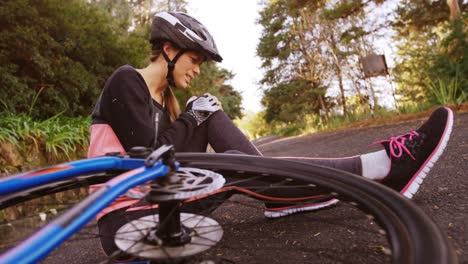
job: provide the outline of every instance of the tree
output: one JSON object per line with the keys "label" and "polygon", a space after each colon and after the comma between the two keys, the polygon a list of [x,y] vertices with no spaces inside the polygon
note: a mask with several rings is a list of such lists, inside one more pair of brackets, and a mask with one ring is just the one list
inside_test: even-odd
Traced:
{"label": "tree", "polygon": [[[365,15],[377,6],[368,1],[355,0],[341,1],[269,1],[261,12],[259,23],[264,27],[263,34],[257,49],[257,53],[263,60],[262,68],[267,72],[261,82],[266,90],[263,102],[266,107],[273,106],[281,107],[289,102],[272,103],[268,100],[278,100],[282,97],[273,97],[279,93],[269,91],[280,87],[284,88],[289,83],[296,88],[291,90],[297,91],[297,80],[302,80],[307,84],[304,89],[319,89],[309,95],[309,101],[302,100],[304,105],[315,105],[314,113],[321,113],[322,123],[327,123],[328,109],[334,105],[334,98],[327,96],[328,89],[336,86],[339,90],[339,98],[337,102],[341,107],[343,114],[347,115],[346,94],[351,93],[363,94],[362,85],[362,74],[359,65],[359,57],[366,51],[374,49],[369,41],[370,37],[384,27],[379,23],[371,23]],[[279,116],[271,116],[281,110],[275,109],[271,111],[267,109],[265,117],[280,120]],[[300,114],[297,118],[301,120]],[[376,96],[373,96],[376,103]]]}
{"label": "tree", "polygon": [[102,8],[105,12],[109,14],[116,20],[119,27],[125,31],[132,25],[132,21],[134,12],[135,12],[131,4],[128,0],[90,0],[90,4],[91,3],[96,6]]}
{"label": "tree", "polygon": [[[0,9],[2,27],[1,32],[0,57],[2,78],[0,85],[3,92],[0,96],[1,101],[6,109],[15,112],[28,112],[35,117],[46,118],[61,112],[67,115],[89,115],[105,81],[115,68],[128,62],[138,66],[143,59],[142,55],[136,55],[127,49],[129,44],[134,48],[144,48],[143,40],[122,34],[122,29],[112,18],[109,14],[91,4],[78,0],[70,0],[65,6],[61,0],[44,0],[36,1],[20,0],[18,1],[4,1]],[[32,102],[36,102],[31,110]]]}
{"label": "tree", "polygon": [[187,0],[90,0],[93,4],[102,8],[108,13],[120,21],[122,21],[122,25],[127,29],[131,26],[134,27],[147,27],[152,23],[152,18],[156,12],[165,11],[170,11],[187,12]]}
{"label": "tree", "polygon": [[195,78],[191,83],[189,89],[183,91],[178,89],[174,90],[180,102],[184,107],[184,103],[192,96],[199,96],[205,93],[209,93],[217,97],[221,101],[223,109],[228,116],[233,119],[242,117],[242,112],[241,103],[242,99],[241,94],[228,84],[225,83],[235,76],[228,70],[220,68],[213,62],[209,62],[202,64],[200,75]]}
{"label": "tree", "polygon": [[257,54],[262,60],[262,67],[267,72],[261,82],[265,87],[265,95],[261,103],[267,107],[265,117],[268,122],[275,120],[286,122],[302,119],[306,112],[294,110],[303,109],[310,109],[311,106],[315,106],[315,113],[319,108],[326,109],[326,105],[323,98],[324,93],[307,91],[324,87],[322,75],[318,74],[327,64],[317,63],[321,51],[317,41],[313,41],[317,36],[309,26],[313,24],[312,19],[317,17],[312,14],[303,18],[308,13],[296,8],[295,4],[287,1],[269,2],[261,13],[259,22],[264,28],[257,50]]}
{"label": "tree", "polygon": [[[467,82],[468,70],[466,38],[467,34],[466,25],[467,17],[466,12],[468,5],[467,3],[455,5],[453,1],[402,1],[397,10],[397,19],[393,26],[398,33],[396,39],[398,43],[400,61],[396,66],[396,75],[399,86],[397,92],[403,95],[402,100],[409,102],[420,102],[431,96],[427,85],[428,81],[446,81],[460,77],[459,84],[462,89],[467,90]],[[457,7],[464,11],[456,19]]]}

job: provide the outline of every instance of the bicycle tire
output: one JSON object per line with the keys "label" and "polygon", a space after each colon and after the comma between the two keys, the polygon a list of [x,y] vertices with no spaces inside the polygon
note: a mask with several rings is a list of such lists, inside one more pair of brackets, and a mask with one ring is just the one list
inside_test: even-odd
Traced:
{"label": "bicycle tire", "polygon": [[[342,201],[357,202],[358,209],[372,214],[384,229],[391,245],[393,263],[456,263],[456,256],[446,238],[430,218],[425,215],[420,209],[411,202],[394,191],[376,183],[355,175],[335,169],[293,161],[289,161],[263,157],[227,154],[178,153],[175,158],[184,166],[212,170],[224,175],[241,178],[262,174],[265,185],[269,184],[270,179],[276,177],[283,178],[287,177],[305,183],[310,182],[329,190],[331,194]],[[38,188],[33,192],[36,196],[50,192],[51,188],[44,187],[44,189]],[[98,179],[98,175],[92,175],[88,177],[93,182],[94,176]]]}
{"label": "bicycle tire", "polygon": [[354,174],[332,168],[295,161],[290,161],[264,157],[230,154],[208,154],[178,153],[175,158],[185,166],[212,170],[224,175],[241,171],[243,175],[250,173],[269,175],[280,175],[284,177],[289,177],[299,181],[310,182],[334,191],[330,193],[342,201],[356,202],[360,209],[373,215],[384,229],[391,246],[393,263],[457,263],[456,255],[446,237],[438,227],[422,210],[409,200],[387,187]]}

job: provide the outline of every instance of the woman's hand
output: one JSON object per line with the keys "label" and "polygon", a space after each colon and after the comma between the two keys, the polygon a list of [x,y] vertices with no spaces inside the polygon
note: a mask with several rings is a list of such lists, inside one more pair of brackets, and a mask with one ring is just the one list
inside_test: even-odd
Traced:
{"label": "woman's hand", "polygon": [[186,112],[192,116],[197,121],[197,125],[199,125],[207,119],[215,112],[222,109],[221,102],[214,96],[206,92],[204,95],[197,97],[193,96],[187,101],[186,108]]}

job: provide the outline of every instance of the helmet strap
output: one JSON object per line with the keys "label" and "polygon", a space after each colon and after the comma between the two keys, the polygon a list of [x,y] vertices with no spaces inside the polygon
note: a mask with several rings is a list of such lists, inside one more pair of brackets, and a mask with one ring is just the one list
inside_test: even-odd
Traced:
{"label": "helmet strap", "polygon": [[166,78],[170,86],[174,86],[175,88],[175,82],[173,76],[173,70],[174,72],[175,64],[176,62],[185,51],[186,50],[181,49],[172,60],[170,60],[167,54],[163,51],[162,50],[162,54],[164,58],[168,64],[168,69]]}

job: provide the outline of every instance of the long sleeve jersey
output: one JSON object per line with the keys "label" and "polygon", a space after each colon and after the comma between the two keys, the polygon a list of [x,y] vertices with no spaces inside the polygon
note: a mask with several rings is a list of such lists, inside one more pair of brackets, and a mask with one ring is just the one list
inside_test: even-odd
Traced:
{"label": "long sleeve jersey", "polygon": [[175,121],[171,123],[169,114],[166,109],[157,102],[152,99],[148,88],[142,76],[131,65],[125,65],[116,70],[107,81],[103,90],[95,106],[92,116],[92,124],[106,124],[110,125],[126,151],[135,146],[153,147],[157,147],[164,144],[170,144],[174,145],[176,149],[182,150],[189,143],[196,125],[195,119],[186,113],[182,113]]}

